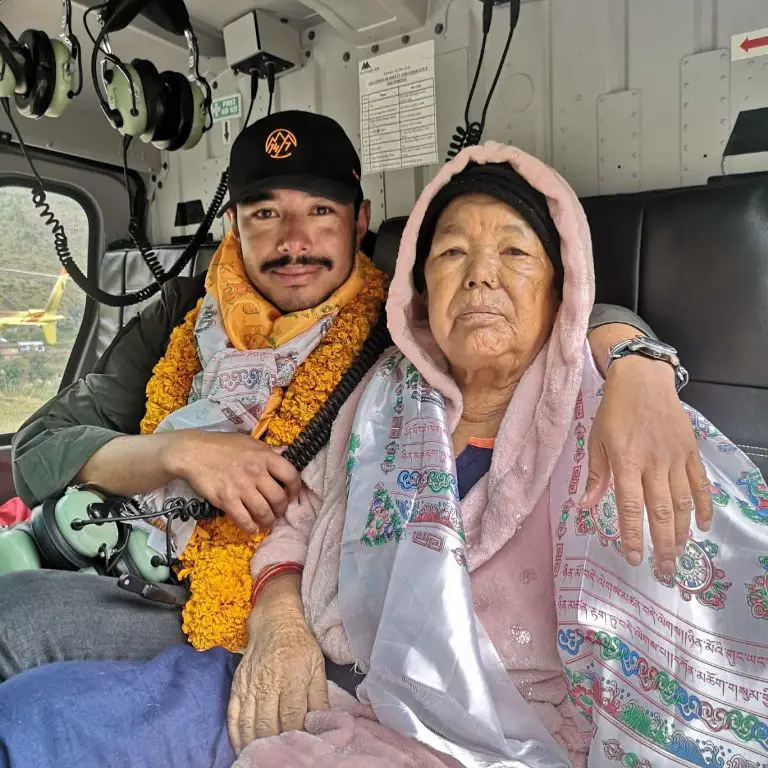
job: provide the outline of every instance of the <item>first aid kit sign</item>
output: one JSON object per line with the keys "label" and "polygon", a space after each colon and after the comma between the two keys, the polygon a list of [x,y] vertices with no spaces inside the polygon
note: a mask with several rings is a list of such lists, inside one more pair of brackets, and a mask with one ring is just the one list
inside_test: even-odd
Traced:
{"label": "first aid kit sign", "polygon": [[237,93],[231,95],[214,99],[211,105],[213,121],[216,122],[240,118],[242,116],[241,101],[241,95]]}

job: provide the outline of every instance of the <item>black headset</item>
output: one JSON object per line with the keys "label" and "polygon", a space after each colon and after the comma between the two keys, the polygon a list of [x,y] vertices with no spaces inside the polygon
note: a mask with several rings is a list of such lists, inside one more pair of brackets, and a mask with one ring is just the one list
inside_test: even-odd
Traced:
{"label": "black headset", "polygon": [[[85,15],[86,28],[94,44],[91,66],[92,77],[102,109],[110,123],[124,136],[143,140],[161,150],[170,151],[194,148],[212,124],[211,107],[211,88],[199,71],[199,49],[187,10],[182,0],[133,0],[111,0],[103,5],[90,8]],[[185,37],[188,45],[190,72],[188,76],[172,71],[159,72],[151,61],[136,58],[126,64],[112,53],[108,35],[126,27],[141,12],[162,26]],[[102,26],[95,40],[87,24],[89,12],[99,10]],[[102,55],[101,78],[105,96],[99,87],[98,56]]]}
{"label": "black headset", "polygon": [[[53,39],[40,30],[30,29],[23,32],[17,40],[0,21],[0,98],[13,98],[20,114],[35,119],[45,116],[55,118],[61,116],[71,101],[82,89],[81,53],[79,43],[71,30],[71,0],[65,0],[62,39]],[[74,73],[76,65],[80,72],[77,90],[73,89]]]}

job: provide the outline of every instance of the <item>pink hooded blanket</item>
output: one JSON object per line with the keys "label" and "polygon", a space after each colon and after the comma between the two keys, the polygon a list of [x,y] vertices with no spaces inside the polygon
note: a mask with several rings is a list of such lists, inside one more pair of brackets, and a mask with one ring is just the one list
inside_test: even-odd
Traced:
{"label": "pink hooded blanket", "polygon": [[[499,431],[490,471],[460,503],[461,530],[424,528],[453,553],[462,551],[471,591],[467,602],[479,628],[469,645],[485,659],[483,634],[526,709],[529,737],[539,738],[541,725],[574,765],[689,765],[760,768],[768,763],[767,689],[763,685],[768,661],[768,491],[755,466],[702,417],[690,412],[719,509],[709,536],[692,535],[674,578],[666,579],[654,570],[651,556],[641,568],[632,569],[622,560],[613,492],[593,510],[580,511],[576,504],[586,482],[586,440],[603,391],[585,341],[593,296],[591,245],[585,217],[574,192],[555,171],[517,149],[490,143],[467,149],[440,171],[418,200],[404,232],[387,307],[391,336],[411,368],[420,404],[439,402],[434,411],[413,413],[442,424],[449,438],[462,412],[461,396],[429,331],[422,299],[415,294],[411,274],[419,228],[430,199],[469,162],[508,162],[546,197],[560,234],[565,280],[563,298],[550,340],[520,382]],[[256,553],[251,572],[286,559],[306,564],[302,588],[306,619],[326,655],[337,663],[360,663],[367,673],[381,658],[382,637],[391,638],[393,612],[380,578],[365,588],[365,568],[351,580],[349,566],[361,536],[352,526],[373,520],[376,490],[405,491],[382,478],[355,441],[357,426],[393,418],[384,397],[377,397],[381,413],[371,412],[371,394],[399,364],[391,357],[355,391],[336,422],[328,449],[305,476],[308,490]],[[409,766],[478,765],[477,756],[445,748],[423,732],[416,741],[408,723],[384,710],[390,702],[403,703],[401,692],[388,699],[365,693],[365,705],[331,686],[331,712],[309,713],[305,731],[252,743],[235,763],[238,768],[290,766]],[[402,523],[403,535],[380,541],[382,551],[412,539],[425,517],[416,519],[420,493],[414,490],[402,505],[389,505],[389,520]],[[403,423],[386,446],[396,468],[412,459]],[[511,761],[501,746],[495,765],[538,766],[534,759]],[[491,696],[504,734],[504,702]],[[397,650],[395,663],[414,670],[409,657]],[[471,713],[478,702],[468,692],[464,702]],[[386,565],[391,588],[399,571]],[[436,494],[450,501],[450,482]],[[405,673],[407,686],[420,675]],[[419,701],[405,709],[418,713]]]}

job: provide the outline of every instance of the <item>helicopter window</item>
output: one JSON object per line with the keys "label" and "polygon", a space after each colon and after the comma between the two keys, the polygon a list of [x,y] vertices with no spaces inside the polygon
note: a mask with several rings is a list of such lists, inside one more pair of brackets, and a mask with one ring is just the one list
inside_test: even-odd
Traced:
{"label": "helicopter window", "polygon": [[[1,185],[0,190],[0,277],[0,434],[14,432],[28,417],[57,392],[69,360],[84,314],[86,296],[64,273],[60,273],[56,260],[51,251],[51,233],[30,202],[30,190],[28,186]],[[82,270],[86,272],[89,244],[89,219],[81,203],[66,194],[49,192],[48,201],[66,230],[73,257]]]}

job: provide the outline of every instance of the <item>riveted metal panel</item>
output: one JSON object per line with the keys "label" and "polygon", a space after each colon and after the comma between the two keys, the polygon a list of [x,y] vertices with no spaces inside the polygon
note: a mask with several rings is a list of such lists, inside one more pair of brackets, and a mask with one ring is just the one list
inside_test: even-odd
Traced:
{"label": "riveted metal panel", "polygon": [[722,155],[730,130],[729,106],[730,74],[730,56],[727,50],[714,50],[683,57],[680,69],[681,99],[681,134],[682,179],[684,186],[706,183],[707,178],[719,174]]}
{"label": "riveted metal panel", "polygon": [[640,190],[640,127],[641,123],[640,114],[641,102],[640,93],[637,89],[599,96],[598,101],[599,182],[599,194],[611,194],[631,192]]}

